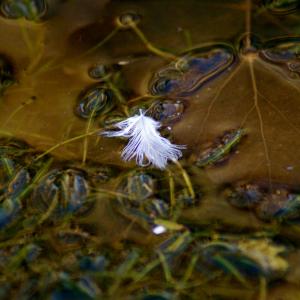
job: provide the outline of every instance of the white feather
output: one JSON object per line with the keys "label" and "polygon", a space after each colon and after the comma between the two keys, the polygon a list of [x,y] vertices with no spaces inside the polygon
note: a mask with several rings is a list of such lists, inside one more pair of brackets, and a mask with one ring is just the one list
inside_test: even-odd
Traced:
{"label": "white feather", "polygon": [[161,124],[150,117],[145,116],[144,112],[140,109],[140,114],[129,118],[113,125],[121,130],[115,131],[108,131],[101,133],[108,137],[124,137],[129,138],[129,142],[122,152],[122,156],[123,160],[128,161],[136,157],[136,163],[140,166],[144,166],[152,164],[158,168],[163,169],[166,167],[168,160],[177,161],[182,155],[181,149],[186,147],[182,145],[174,145],[167,139],[161,136],[158,130]]}

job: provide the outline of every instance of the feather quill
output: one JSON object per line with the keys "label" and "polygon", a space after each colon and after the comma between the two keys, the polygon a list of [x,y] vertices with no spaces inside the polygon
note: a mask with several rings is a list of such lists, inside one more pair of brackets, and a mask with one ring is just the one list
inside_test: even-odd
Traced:
{"label": "feather quill", "polygon": [[186,146],[172,144],[169,140],[161,136],[158,130],[161,126],[160,122],[156,121],[150,117],[146,116],[144,111],[141,109],[139,115],[135,115],[113,125],[120,130],[114,131],[106,131],[101,134],[108,137],[124,137],[130,140],[124,149],[121,156],[123,160],[128,161],[136,157],[136,163],[140,166],[152,165],[160,169],[165,169],[167,164],[168,160],[177,161],[182,155],[182,150]]}

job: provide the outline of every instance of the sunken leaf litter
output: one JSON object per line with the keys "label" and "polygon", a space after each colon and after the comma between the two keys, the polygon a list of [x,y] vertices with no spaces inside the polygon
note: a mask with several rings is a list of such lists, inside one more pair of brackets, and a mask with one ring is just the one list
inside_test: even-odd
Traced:
{"label": "sunken leaf litter", "polygon": [[91,0],[2,0],[0,6],[0,299],[115,299],[166,300],[189,299],[300,299],[299,278],[300,250],[300,179],[299,175],[300,149],[300,41],[299,32],[300,8],[298,0],[186,0],[139,1]]}

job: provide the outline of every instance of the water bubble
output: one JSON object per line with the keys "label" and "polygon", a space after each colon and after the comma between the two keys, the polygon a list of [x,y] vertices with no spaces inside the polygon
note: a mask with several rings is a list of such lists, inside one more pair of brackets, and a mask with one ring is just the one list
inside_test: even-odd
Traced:
{"label": "water bubble", "polygon": [[165,125],[178,120],[182,115],[184,111],[184,106],[183,102],[179,100],[175,101],[169,100],[160,100],[162,101],[157,101],[153,103],[149,109],[148,113],[151,117]]}
{"label": "water bubble", "polygon": [[111,76],[113,71],[117,71],[121,68],[116,64],[111,65],[97,64],[96,64],[91,67],[90,67],[88,71],[88,75],[93,79],[98,80],[104,79],[110,76]]}
{"label": "water bubble", "polygon": [[161,225],[157,225],[152,228],[152,232],[156,235],[159,235],[164,233],[168,231],[167,230],[164,226]]}
{"label": "water bubble", "polygon": [[118,17],[116,21],[118,26],[119,26],[122,28],[127,29],[125,28],[130,28],[130,26],[135,25],[139,23],[141,19],[141,16],[138,14],[134,12],[126,12],[124,13],[123,13]]}
{"label": "water bubble", "polygon": [[150,197],[154,194],[156,186],[156,180],[150,175],[146,173],[142,172],[132,172],[127,175],[122,181],[117,189],[120,192],[125,195],[133,203],[139,203]]}
{"label": "water bubble", "polygon": [[139,171],[131,172],[127,177],[122,180],[117,189],[119,194],[118,199],[121,204],[122,213],[129,217],[133,217],[146,222],[152,226],[155,219],[168,219],[170,216],[170,206],[167,200],[161,198],[155,197],[159,195],[161,191],[157,188],[159,181],[154,175]]}
{"label": "water bubble", "polygon": [[39,211],[44,212],[48,210],[50,205],[52,205],[53,201],[58,201],[52,214],[53,218],[59,218],[72,213],[83,214],[90,210],[94,203],[88,199],[89,193],[89,186],[87,181],[85,172],[75,169],[69,169],[63,170],[59,169],[55,169],[51,171],[43,178],[35,189],[31,200],[31,204],[34,209],[38,209]]}
{"label": "water bubble", "polygon": [[231,65],[235,61],[235,57],[233,49],[226,45],[213,45],[215,46],[200,48],[196,48],[184,54],[176,61],[171,63],[154,74],[149,86],[150,94],[157,95],[182,96],[187,96],[191,95],[211,79],[219,75]]}
{"label": "water bubble", "polygon": [[21,208],[20,202],[16,199],[8,198],[6,197],[0,204],[0,229],[2,229],[3,228],[14,220],[16,216],[19,212]]}
{"label": "water bubble", "polygon": [[105,65],[99,64],[90,68],[88,71],[89,76],[94,79],[100,79],[105,76],[107,75],[107,67]]}
{"label": "water bubble", "polygon": [[47,7],[46,2],[43,0],[5,0],[1,1],[1,10],[4,16],[8,18],[10,18],[15,19],[24,17],[28,20],[37,20],[41,19],[44,15],[46,11]]}
{"label": "water bubble", "polygon": [[114,105],[113,96],[113,92],[109,89],[102,85],[100,86],[95,86],[82,93],[79,98],[79,101],[76,107],[76,114],[81,117],[85,119],[92,117],[96,117],[102,114],[106,113],[112,109]]}

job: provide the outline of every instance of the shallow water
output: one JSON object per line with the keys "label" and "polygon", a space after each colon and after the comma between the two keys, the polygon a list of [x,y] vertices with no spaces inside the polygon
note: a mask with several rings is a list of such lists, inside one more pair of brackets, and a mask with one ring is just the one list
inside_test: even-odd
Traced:
{"label": "shallow water", "polygon": [[[300,111],[298,103],[300,98],[300,3],[292,0],[227,0],[146,1],[108,0],[65,1],[53,0],[2,0],[0,4],[0,78],[1,90],[0,113],[0,194],[1,198],[0,217],[0,299],[145,299],[299,299],[299,252],[300,190],[299,185],[300,139]],[[135,161],[123,162],[120,154],[127,140],[100,136],[101,130],[110,129],[114,123],[134,114],[141,108],[147,109],[150,116],[161,122],[163,135],[175,143],[187,146],[179,163],[170,163],[166,170],[136,166]]]}

